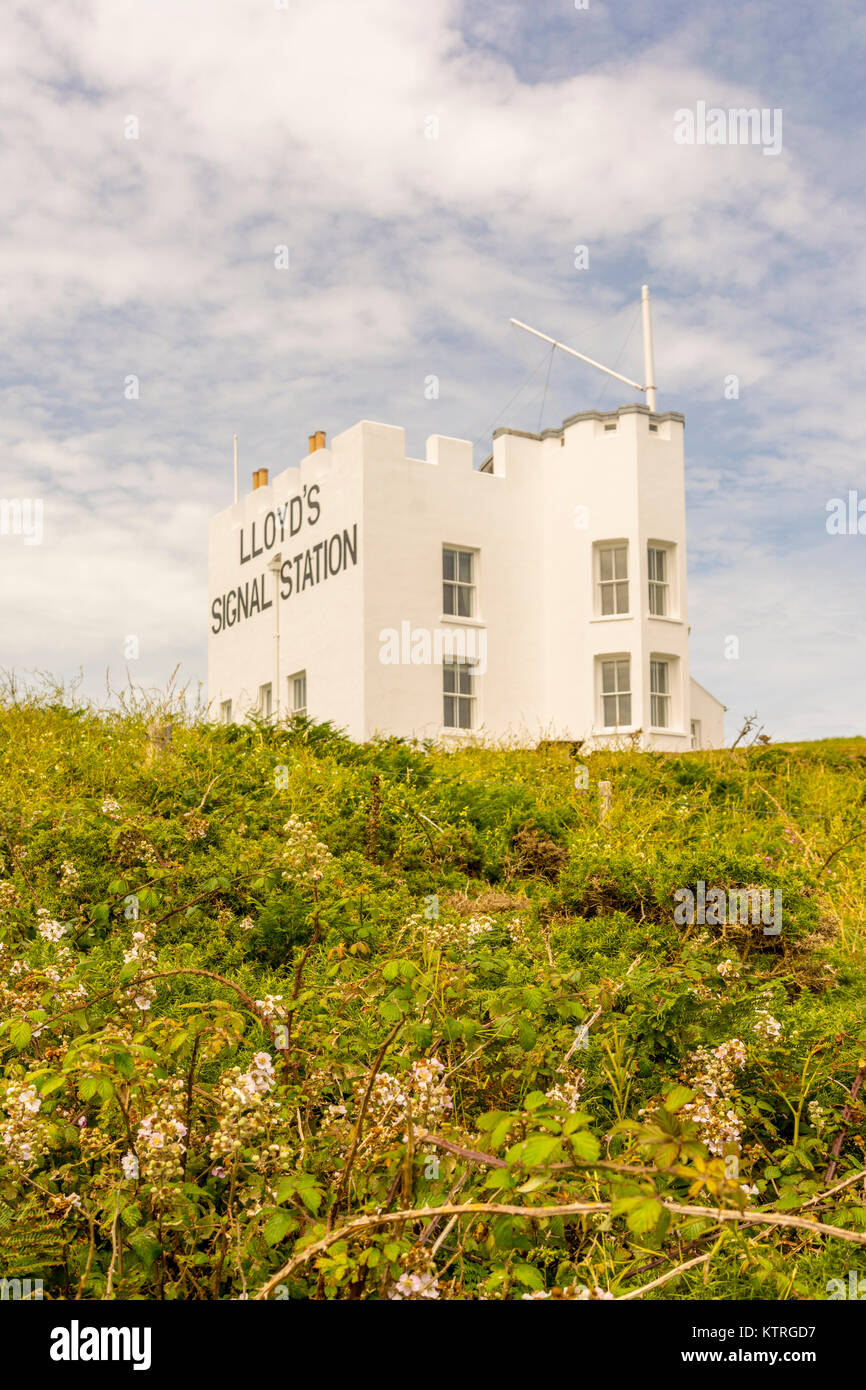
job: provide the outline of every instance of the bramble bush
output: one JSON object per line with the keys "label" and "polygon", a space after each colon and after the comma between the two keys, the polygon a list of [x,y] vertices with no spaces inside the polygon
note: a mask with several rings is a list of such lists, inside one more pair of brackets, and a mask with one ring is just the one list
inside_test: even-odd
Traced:
{"label": "bramble bush", "polygon": [[[866,740],[687,753],[579,752],[588,776],[575,777],[575,748],[440,750],[390,739],[359,747],[325,724],[218,726],[174,712],[171,744],[154,752],[144,708],[113,714],[9,691],[0,713],[0,1052],[0,1277],[42,1277],[47,1297],[62,1299],[826,1298],[829,1280],[866,1267],[863,1108]],[[766,936],[760,922],[675,923],[673,892],[703,880],[709,888],[781,890],[782,932]],[[597,787],[613,787],[606,815]]]}

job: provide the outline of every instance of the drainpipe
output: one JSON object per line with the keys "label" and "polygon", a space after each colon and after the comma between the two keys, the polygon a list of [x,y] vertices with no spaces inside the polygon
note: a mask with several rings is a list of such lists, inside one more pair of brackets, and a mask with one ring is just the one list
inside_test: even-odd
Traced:
{"label": "drainpipe", "polygon": [[279,582],[281,563],[281,554],[277,553],[267,567],[273,576],[274,592],[274,683],[275,699],[273,703],[274,715],[274,722],[278,723],[280,718],[281,704],[280,655],[280,609]]}

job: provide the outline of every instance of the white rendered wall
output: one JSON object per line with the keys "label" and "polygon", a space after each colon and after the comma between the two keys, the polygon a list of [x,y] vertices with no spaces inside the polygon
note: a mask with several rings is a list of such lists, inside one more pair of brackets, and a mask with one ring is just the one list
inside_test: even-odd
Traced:
{"label": "white rendered wall", "polygon": [[692,678],[690,695],[691,699],[691,718],[700,722],[701,748],[715,748],[722,747],[724,743],[724,720],[725,706],[701,686],[697,681]]}

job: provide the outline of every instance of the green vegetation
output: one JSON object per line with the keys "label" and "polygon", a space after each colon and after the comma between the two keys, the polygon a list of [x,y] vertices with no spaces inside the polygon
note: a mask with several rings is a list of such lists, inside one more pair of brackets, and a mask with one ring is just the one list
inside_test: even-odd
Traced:
{"label": "green vegetation", "polygon": [[[573,749],[437,751],[388,740],[359,748],[325,725],[219,727],[175,717],[170,747],[148,739],[146,713],[104,714],[21,695],[0,709],[0,1059],[0,1277],[42,1277],[47,1298],[379,1298],[827,1298],[828,1281],[866,1270],[863,1125],[866,739],[673,755]],[[770,935],[760,921],[676,923],[674,893],[697,886],[782,891],[782,932]],[[604,816],[598,782],[610,781],[613,801]]]}

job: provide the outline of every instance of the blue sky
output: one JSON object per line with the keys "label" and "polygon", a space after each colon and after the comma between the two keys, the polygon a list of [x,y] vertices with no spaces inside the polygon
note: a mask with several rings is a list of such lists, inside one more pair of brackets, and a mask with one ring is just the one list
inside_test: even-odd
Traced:
{"label": "blue sky", "polygon": [[[693,674],[730,707],[729,729],[754,710],[776,739],[864,733],[864,535],[828,536],[826,502],[866,486],[862,439],[866,275],[862,99],[866,14],[858,3],[596,3],[505,4],[391,0],[186,0],[95,0],[56,7],[12,5],[0,58],[4,206],[0,242],[5,302],[0,405],[2,496],[44,498],[44,543],[0,536],[1,666],[84,676],[84,689],[98,698],[110,680],[161,686],[176,663],[190,682],[206,679],[206,520],[230,501],[232,433],[239,433],[242,474],[297,463],[314,428],[334,434],[365,417],[405,426],[410,454],[421,455],[430,432],[477,440],[480,461],[494,423],[537,428],[543,391],[536,382],[504,409],[546,349],[507,327],[515,315],[640,379],[640,329],[628,334],[643,281],[653,289],[659,407],[685,413]],[[674,112],[696,105],[782,109],[783,148],[776,158],[752,146],[680,146],[673,140]],[[636,394],[557,354],[541,419],[636,398]],[[289,246],[289,270],[275,269],[274,246]],[[440,377],[439,400],[424,399],[427,375]],[[574,246],[588,246],[589,269],[574,268]],[[739,377],[739,399],[724,399],[725,377]],[[128,635],[139,638],[139,660],[122,657]],[[127,376],[139,378],[139,399],[124,398]],[[739,660],[724,657],[728,636],[739,637]]]}

